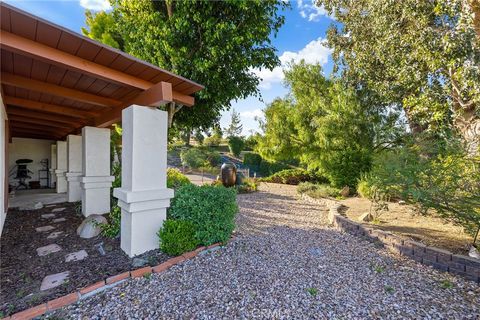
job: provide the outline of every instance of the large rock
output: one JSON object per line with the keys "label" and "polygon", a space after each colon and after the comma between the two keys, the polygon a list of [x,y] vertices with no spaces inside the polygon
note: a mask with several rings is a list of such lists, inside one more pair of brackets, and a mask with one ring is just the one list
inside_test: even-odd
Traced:
{"label": "large rock", "polygon": [[82,238],[91,238],[95,237],[99,235],[101,231],[100,224],[106,224],[107,222],[106,218],[101,215],[97,215],[95,214],[87,217],[81,224],[77,229],[77,234]]}

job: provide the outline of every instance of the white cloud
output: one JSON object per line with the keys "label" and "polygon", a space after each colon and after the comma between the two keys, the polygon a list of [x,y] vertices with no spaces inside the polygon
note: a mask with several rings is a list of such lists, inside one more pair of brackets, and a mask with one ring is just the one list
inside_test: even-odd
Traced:
{"label": "white cloud", "polygon": [[324,66],[328,61],[331,51],[325,44],[325,40],[319,37],[317,40],[313,40],[298,52],[286,51],[279,57],[282,66],[275,67],[273,70],[264,69],[260,70],[255,68],[253,71],[261,80],[259,87],[263,89],[270,89],[273,84],[281,82],[284,78],[283,69],[287,67],[288,63],[292,61],[296,63],[300,62],[302,59],[311,64],[318,63]]}
{"label": "white cloud", "polygon": [[316,0],[306,0],[305,2],[302,0],[298,0],[297,5],[301,16],[309,21],[313,21],[314,22],[319,21],[322,16],[329,16],[325,9],[323,5],[319,7],[315,4]]}
{"label": "white cloud", "polygon": [[80,4],[83,8],[96,11],[103,11],[111,9],[111,8],[110,4],[108,0],[80,0]]}
{"label": "white cloud", "polygon": [[253,119],[258,118],[256,117],[262,118],[263,116],[264,115],[262,110],[258,108],[250,111],[246,111],[240,112],[240,116],[243,118],[249,119]]}

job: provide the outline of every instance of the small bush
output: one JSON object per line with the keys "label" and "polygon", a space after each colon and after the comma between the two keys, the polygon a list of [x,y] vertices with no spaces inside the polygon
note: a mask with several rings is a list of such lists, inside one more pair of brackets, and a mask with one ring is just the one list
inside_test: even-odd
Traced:
{"label": "small bush", "polygon": [[196,169],[200,167],[208,165],[207,164],[207,158],[205,154],[198,148],[189,148],[191,149],[184,150],[180,153],[180,157],[183,165],[184,165],[193,169]]}
{"label": "small bush", "polygon": [[176,256],[180,255],[183,253],[194,250],[197,246],[197,241],[195,235],[195,227],[193,223],[189,221],[177,220],[165,220],[162,227],[159,231],[158,234],[160,241],[160,250],[169,255]]}
{"label": "small bush", "polygon": [[256,179],[249,178],[245,178],[244,180],[243,178],[242,184],[236,186],[237,192],[240,193],[247,193],[256,192],[258,189],[258,183]]}
{"label": "small bush", "polygon": [[235,157],[239,157],[242,150],[243,150],[244,146],[244,140],[240,137],[233,136],[229,138],[228,142],[230,153],[234,155]]}
{"label": "small bush", "polygon": [[286,169],[288,170],[283,170],[265,178],[260,179],[265,182],[279,183],[284,184],[297,185],[302,182],[326,182],[326,179],[319,175],[313,172],[310,172],[304,169]]}
{"label": "small bush", "polygon": [[360,196],[364,198],[371,199],[372,193],[371,187],[372,189],[372,187],[369,181],[368,176],[363,176],[360,180],[357,185],[357,191]]}
{"label": "small bush", "polygon": [[259,154],[255,153],[245,153],[243,159],[244,166],[245,165],[255,167],[260,167],[261,161],[262,163],[262,158]]}
{"label": "small bush", "polygon": [[297,192],[302,194],[303,193],[304,193],[313,198],[325,198],[332,197],[334,198],[339,196],[339,194],[340,190],[338,189],[325,184],[315,184],[308,182],[303,182],[305,183],[300,183],[297,188]]}
{"label": "small bush", "polygon": [[199,244],[208,245],[218,242],[226,242],[230,237],[234,229],[234,219],[238,209],[236,198],[236,192],[234,188],[226,188],[222,186],[202,185],[204,186],[187,185],[178,189],[176,194],[172,201],[171,206],[168,212],[170,218],[180,220],[184,220],[192,222],[195,227],[195,236]]}
{"label": "small bush", "polygon": [[102,231],[102,235],[106,237],[112,238],[116,238],[120,233],[121,225],[121,208],[117,206],[119,205],[114,205],[111,209],[111,210],[108,216],[108,223],[106,224],[100,224],[100,227]]}
{"label": "small bush", "polygon": [[208,163],[211,167],[215,167],[219,165],[221,162],[222,161],[221,156],[219,152],[208,148],[201,148],[202,152],[203,152]]}
{"label": "small bush", "polygon": [[191,183],[189,179],[177,169],[173,168],[168,168],[167,171],[167,188],[177,189],[182,186]]}
{"label": "small bush", "polygon": [[217,135],[213,135],[204,139],[204,145],[211,146],[216,146],[220,145],[222,141],[222,137],[221,137]]}
{"label": "small bush", "polygon": [[288,169],[288,166],[284,164],[276,162],[271,162],[264,159],[263,159],[260,164],[259,169],[259,173],[263,176],[269,176],[281,171],[284,170]]}

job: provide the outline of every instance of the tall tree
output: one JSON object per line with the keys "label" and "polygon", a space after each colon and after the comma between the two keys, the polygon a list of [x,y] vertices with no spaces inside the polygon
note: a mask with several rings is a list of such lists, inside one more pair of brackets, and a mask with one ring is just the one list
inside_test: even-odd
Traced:
{"label": "tall tree", "polygon": [[241,136],[243,128],[243,126],[241,122],[240,115],[234,108],[233,110],[232,108],[230,125],[224,130],[227,137],[232,137],[237,136],[235,137]]}
{"label": "tall tree", "polygon": [[332,26],[328,32],[328,42],[334,50],[333,56],[336,64],[336,68],[351,85],[365,92],[365,97],[371,99],[372,105],[383,106],[399,106],[404,109],[413,132],[429,131],[440,132],[444,129],[454,128],[465,140],[471,153],[478,151],[480,132],[480,37],[475,31],[479,26],[480,8],[477,0],[430,0],[426,1],[410,0],[399,1],[387,0],[364,0],[360,1],[340,0],[318,0],[316,5],[323,5],[329,13],[334,15],[339,23]]}
{"label": "tall tree", "polygon": [[354,91],[345,87],[335,79],[327,79],[323,76],[320,64],[310,65],[302,61],[285,72],[285,80],[290,93],[285,99],[277,99],[268,106],[265,111],[264,136],[260,139],[257,148],[264,158],[282,161],[298,160],[310,169],[317,170],[324,174],[330,180],[333,185],[340,187],[347,185],[354,187],[360,174],[369,170],[374,149],[383,145],[380,141],[376,142],[374,129],[377,118],[370,113],[368,109],[363,106]]}
{"label": "tall tree", "polygon": [[176,126],[208,129],[219,117],[221,111],[229,108],[231,100],[259,94],[258,88],[259,78],[252,72],[252,68],[264,68],[271,69],[280,64],[270,37],[275,36],[284,22],[284,18],[279,12],[289,4],[281,0],[258,0],[245,2],[232,0],[220,1],[198,0],[194,1],[180,0],[176,1],[122,0],[112,0],[113,12],[92,14],[87,11],[87,28],[83,33],[92,38],[112,45],[110,39],[114,39],[121,50],[206,86],[197,94],[195,107],[187,108],[171,103],[167,108],[171,125],[174,114]]}

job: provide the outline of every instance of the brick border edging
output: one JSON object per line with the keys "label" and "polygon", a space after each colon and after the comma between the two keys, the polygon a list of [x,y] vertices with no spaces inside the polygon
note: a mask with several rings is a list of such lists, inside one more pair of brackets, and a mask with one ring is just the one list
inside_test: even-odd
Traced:
{"label": "brick border edging", "polygon": [[217,247],[224,245],[220,243],[216,243],[208,246],[203,246],[191,251],[170,259],[156,266],[149,266],[125,272],[112,276],[66,295],[28,309],[19,312],[1,319],[2,320],[12,320],[20,319],[25,320],[34,318],[68,305],[78,302],[79,300],[87,298],[123,282],[131,278],[137,278],[154,273],[160,273],[169,269],[169,268],[182,262],[196,257],[199,253]]}
{"label": "brick border edging", "polygon": [[354,235],[363,237],[370,241],[380,241],[384,247],[392,252],[414,260],[418,262],[444,272],[448,272],[465,278],[480,284],[480,260],[463,255],[454,254],[446,250],[425,245],[421,243],[411,240],[405,240],[398,236],[386,231],[371,228],[359,223],[352,221],[338,211],[344,206],[337,201],[325,198],[319,199],[314,198],[302,193],[302,199],[314,203],[323,205],[329,207],[328,218],[329,224],[338,230]]}

